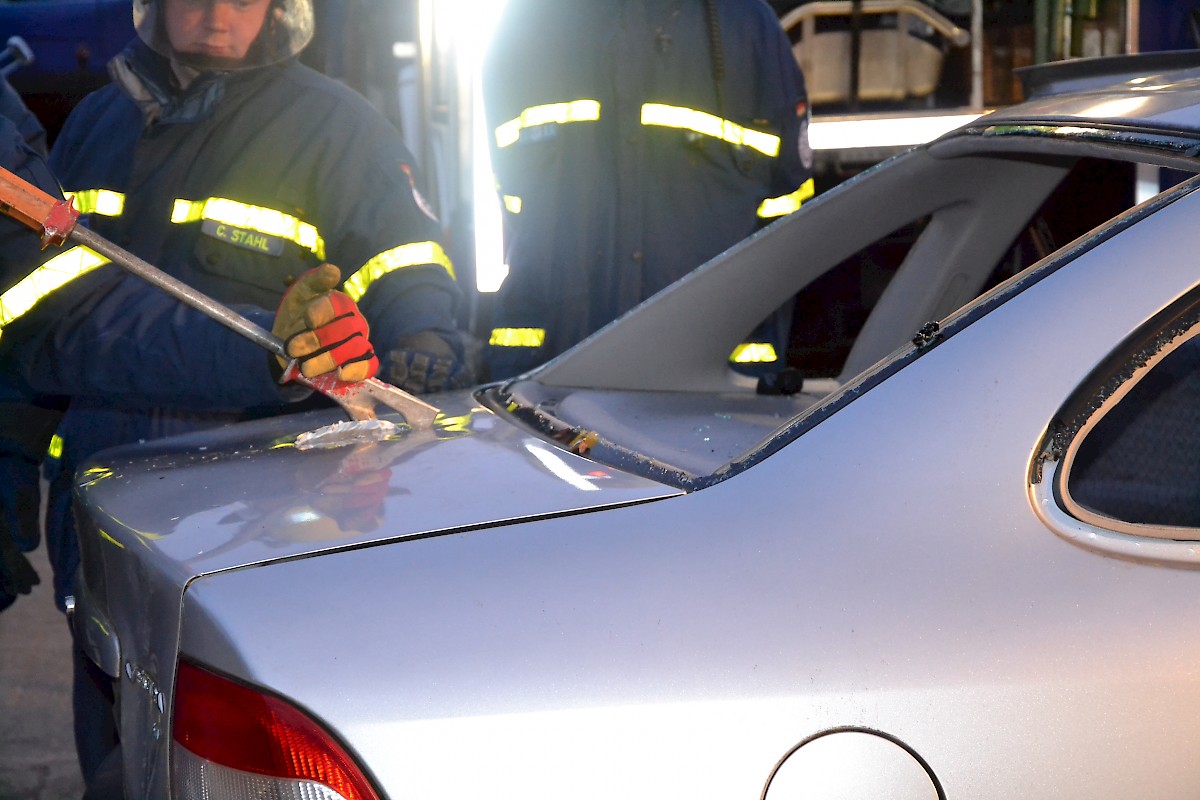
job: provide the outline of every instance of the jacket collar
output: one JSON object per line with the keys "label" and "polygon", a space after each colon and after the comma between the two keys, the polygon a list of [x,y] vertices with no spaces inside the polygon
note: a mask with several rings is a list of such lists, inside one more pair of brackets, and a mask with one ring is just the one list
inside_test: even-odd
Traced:
{"label": "jacket collar", "polygon": [[111,78],[141,110],[147,126],[155,123],[172,124],[196,122],[210,117],[223,97],[231,73],[219,72],[184,73],[173,68],[172,62],[152,50],[140,40],[136,40],[108,63],[108,71]]}

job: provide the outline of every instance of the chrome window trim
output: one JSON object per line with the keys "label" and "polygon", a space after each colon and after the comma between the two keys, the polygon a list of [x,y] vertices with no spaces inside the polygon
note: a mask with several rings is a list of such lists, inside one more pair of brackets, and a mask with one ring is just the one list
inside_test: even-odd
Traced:
{"label": "chrome window trim", "polygon": [[1200,322],[1186,331],[1175,336],[1158,351],[1134,368],[1131,375],[1111,391],[1102,403],[1078,429],[1068,445],[1061,461],[1056,463],[1054,481],[1043,481],[1051,486],[1055,497],[1066,512],[1082,522],[1095,527],[1131,536],[1178,541],[1200,541],[1200,529],[1151,523],[1137,523],[1110,516],[1085,507],[1075,500],[1069,489],[1072,469],[1080,448],[1090,433],[1128,396],[1129,392],[1168,356],[1189,341],[1200,336]]}
{"label": "chrome window trim", "polygon": [[[1056,460],[1042,463],[1042,480],[1030,483],[1028,492],[1031,505],[1038,518],[1054,533],[1067,541],[1094,552],[1135,560],[1200,567],[1200,531],[1191,531],[1198,539],[1180,540],[1114,530],[1108,524],[1102,526],[1076,518],[1061,507],[1056,488],[1060,482],[1059,472],[1060,462]],[[1167,530],[1159,525],[1158,530]]]}

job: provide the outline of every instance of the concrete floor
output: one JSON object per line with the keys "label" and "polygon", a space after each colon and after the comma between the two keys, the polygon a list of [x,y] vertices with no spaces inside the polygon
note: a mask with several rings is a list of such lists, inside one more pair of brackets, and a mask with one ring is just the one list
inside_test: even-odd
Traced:
{"label": "concrete floor", "polygon": [[82,783],[76,762],[72,735],[70,693],[71,676],[70,639],[64,616],[54,607],[50,568],[43,547],[28,555],[42,580],[30,596],[24,596],[0,615],[0,800],[68,800],[82,796]]}

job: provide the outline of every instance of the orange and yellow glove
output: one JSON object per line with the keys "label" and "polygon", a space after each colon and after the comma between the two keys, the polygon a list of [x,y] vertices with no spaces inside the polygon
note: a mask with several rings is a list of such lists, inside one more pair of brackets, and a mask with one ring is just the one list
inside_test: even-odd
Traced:
{"label": "orange and yellow glove", "polygon": [[[287,355],[298,362],[301,374],[313,378],[337,370],[337,377],[342,381],[355,382],[374,377],[380,365],[368,337],[369,327],[354,301],[336,288],[341,282],[340,270],[332,264],[323,264],[302,274],[283,296],[271,331],[284,342]],[[289,363],[282,357],[277,357],[285,370]]]}

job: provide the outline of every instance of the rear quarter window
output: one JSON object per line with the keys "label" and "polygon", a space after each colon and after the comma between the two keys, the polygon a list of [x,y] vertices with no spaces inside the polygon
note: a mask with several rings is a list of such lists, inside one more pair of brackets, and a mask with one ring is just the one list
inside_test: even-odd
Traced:
{"label": "rear quarter window", "polygon": [[1175,539],[1200,539],[1200,328],[1195,328],[1171,341],[1101,407],[1068,452],[1059,491],[1065,506],[1074,516],[1098,526],[1141,536]]}

